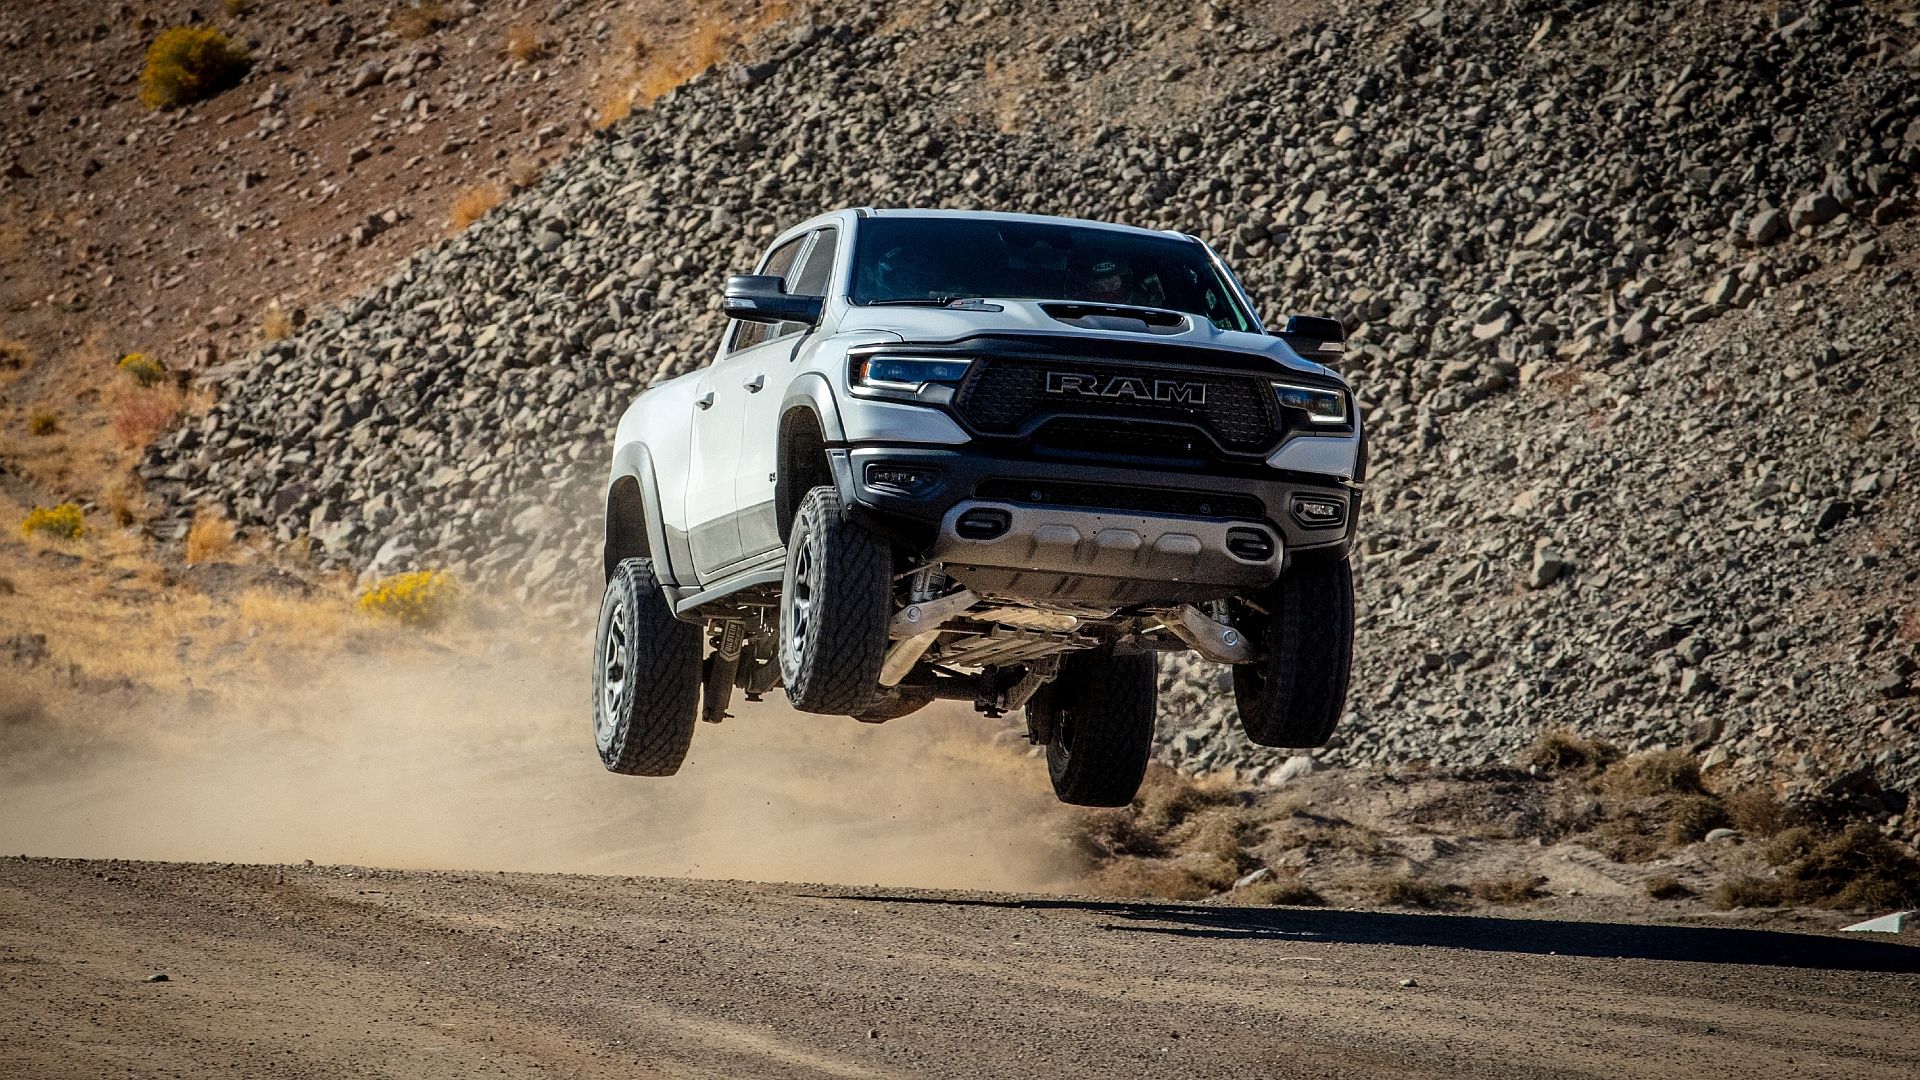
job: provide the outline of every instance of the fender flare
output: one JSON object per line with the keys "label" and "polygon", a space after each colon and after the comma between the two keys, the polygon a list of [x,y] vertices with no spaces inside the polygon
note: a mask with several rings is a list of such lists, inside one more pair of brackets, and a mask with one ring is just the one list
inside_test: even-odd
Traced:
{"label": "fender flare", "polygon": [[[613,488],[623,479],[630,477],[635,479],[640,489],[648,547],[654,564],[656,576],[663,584],[680,585],[680,580],[672,564],[671,549],[668,545],[651,454],[643,443],[634,442],[621,447],[616,451],[606,494],[606,504],[611,505]],[[610,532],[611,522],[603,522],[603,547]]]}
{"label": "fender flare", "polygon": [[824,440],[829,448],[844,446],[846,437],[833,389],[824,376],[813,370],[799,375],[789,385],[780,409],[782,419],[796,408],[810,407],[820,425]]}

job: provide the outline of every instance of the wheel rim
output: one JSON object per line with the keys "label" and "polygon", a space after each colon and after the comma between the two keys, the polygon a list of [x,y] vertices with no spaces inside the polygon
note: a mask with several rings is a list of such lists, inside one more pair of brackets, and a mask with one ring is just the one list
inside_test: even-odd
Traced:
{"label": "wheel rim", "polygon": [[817,555],[816,540],[804,522],[795,530],[800,541],[795,547],[792,581],[787,591],[783,629],[789,655],[797,661],[809,636],[816,592],[819,586],[820,562]]}
{"label": "wheel rim", "polygon": [[602,750],[610,746],[619,723],[620,707],[631,671],[631,649],[626,626],[626,597],[612,599],[604,646],[601,652],[601,707],[596,714],[596,738]]}

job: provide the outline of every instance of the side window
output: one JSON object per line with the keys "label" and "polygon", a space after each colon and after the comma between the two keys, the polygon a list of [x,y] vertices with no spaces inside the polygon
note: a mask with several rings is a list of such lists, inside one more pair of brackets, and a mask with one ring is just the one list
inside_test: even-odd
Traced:
{"label": "side window", "polygon": [[[802,235],[781,245],[770,253],[759,271],[762,275],[778,276],[791,281],[790,271],[808,236]],[[752,347],[770,339],[769,331],[777,329],[777,325],[735,320],[732,341],[728,351],[738,351]]]}
{"label": "side window", "polygon": [[[787,292],[797,295],[823,296],[827,292],[831,278],[837,243],[837,228],[824,228],[814,232],[815,242],[808,251],[804,261],[796,271],[787,275]],[[769,340],[804,331],[807,327],[804,323],[789,322],[773,325]]]}

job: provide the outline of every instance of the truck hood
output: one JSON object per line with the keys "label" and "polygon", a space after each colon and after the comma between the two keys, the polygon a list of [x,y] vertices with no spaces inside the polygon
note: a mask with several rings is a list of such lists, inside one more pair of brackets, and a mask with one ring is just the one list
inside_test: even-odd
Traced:
{"label": "truck hood", "polygon": [[1159,322],[1171,322],[1176,314],[1183,324],[1150,326],[1132,320],[1095,318],[1069,321],[1059,317],[1062,308],[1087,307],[1064,302],[1017,299],[981,299],[958,307],[882,306],[842,306],[836,329],[838,335],[889,334],[905,342],[945,342],[976,335],[997,333],[1070,338],[1081,341],[1106,339],[1138,347],[1149,342],[1227,350],[1267,359],[1280,368],[1340,378],[1335,370],[1300,358],[1280,337],[1218,329],[1202,317],[1170,312],[1156,313]]}

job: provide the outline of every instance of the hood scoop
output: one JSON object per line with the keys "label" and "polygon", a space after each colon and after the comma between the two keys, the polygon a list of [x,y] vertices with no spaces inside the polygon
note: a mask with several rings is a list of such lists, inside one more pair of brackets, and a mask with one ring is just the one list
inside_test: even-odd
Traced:
{"label": "hood scoop", "polygon": [[1185,333],[1189,328],[1189,317],[1182,313],[1162,309],[1081,303],[1047,303],[1039,306],[1055,320],[1080,329],[1103,331],[1141,333],[1169,336]]}

